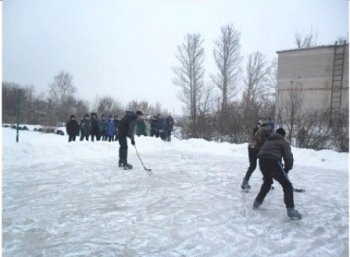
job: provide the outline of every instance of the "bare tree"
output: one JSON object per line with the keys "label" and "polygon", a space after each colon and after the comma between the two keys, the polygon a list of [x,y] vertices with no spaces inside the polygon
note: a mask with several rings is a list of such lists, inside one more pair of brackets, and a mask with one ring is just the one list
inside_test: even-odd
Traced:
{"label": "bare tree", "polygon": [[69,97],[73,95],[76,91],[76,89],[73,85],[72,80],[72,75],[67,72],[62,71],[57,75],[55,76],[54,81],[54,82],[49,85],[49,96],[51,100],[61,104]]}
{"label": "bare tree", "polygon": [[343,112],[340,116],[336,126],[332,126],[331,128],[332,132],[332,136],[333,144],[337,149],[338,151],[343,152],[349,152],[349,112]]}
{"label": "bare tree", "polygon": [[35,99],[35,91],[33,86],[28,86],[30,87],[26,87],[22,92],[23,92],[22,97],[22,114],[23,122],[30,124],[33,124],[34,120],[35,120],[34,115],[35,115],[35,111],[33,108],[33,103]]}
{"label": "bare tree", "polygon": [[33,86],[28,86],[24,87],[18,84],[13,83],[3,82],[2,85],[2,98],[3,122],[8,122],[10,123],[15,122],[16,118],[17,106],[17,100],[20,104],[20,122],[28,124],[37,124],[39,120],[39,113],[43,114],[46,110],[46,106],[44,107],[37,106],[38,97]]}
{"label": "bare tree", "polygon": [[297,32],[295,34],[295,42],[297,46],[297,48],[307,48],[312,47],[317,45],[317,33],[314,33],[311,27],[310,33],[305,36],[301,34],[303,33]]}
{"label": "bare tree", "polygon": [[271,98],[271,99],[275,100],[277,85],[277,76],[278,64],[277,59],[275,59],[270,63],[269,70],[269,71],[266,78],[266,90],[268,91],[267,96],[268,94]]}
{"label": "bare tree", "polygon": [[127,105],[127,109],[134,110],[139,110],[143,112],[145,114],[155,115],[156,114],[166,114],[169,112],[166,110],[162,109],[161,104],[159,103],[157,103],[154,105],[151,104],[146,101],[136,101],[134,100],[128,103],[130,104]]}
{"label": "bare tree", "polygon": [[326,147],[330,138],[330,129],[328,125],[328,116],[326,111],[320,110],[314,110],[312,111],[307,111],[300,115],[300,121],[295,129],[297,133],[295,133],[296,141],[296,146],[303,148],[310,148],[318,150]]}
{"label": "bare tree", "polygon": [[[191,121],[194,125],[197,121],[200,107],[200,98],[202,94],[204,83],[204,70],[203,66],[204,58],[204,49],[202,45],[203,41],[200,34],[187,34],[183,43],[177,47],[177,52],[176,57],[179,62],[179,66],[173,68],[175,75],[173,82],[176,85],[182,88],[181,101],[185,104],[186,108],[185,111],[187,111]],[[192,131],[194,136],[196,133],[196,131]]]}
{"label": "bare tree", "polygon": [[61,71],[58,75],[54,77],[54,82],[49,85],[49,115],[48,119],[50,119],[49,123],[52,123],[54,121],[64,122],[72,111],[75,101],[72,101],[73,96],[77,89],[73,86],[72,79],[72,75],[67,72]]}
{"label": "bare tree", "polygon": [[17,99],[17,95],[19,91],[21,88],[19,84],[7,82],[2,82],[2,122],[5,123],[14,123],[16,120],[17,104],[16,106]]}
{"label": "bare tree", "polygon": [[294,129],[299,126],[303,115],[302,111],[303,99],[302,91],[301,89],[303,85],[298,79],[292,79],[290,82],[290,87],[288,90],[288,96],[283,103],[280,98],[278,103],[280,106],[279,111],[281,111],[280,115],[282,118],[282,123],[287,127],[288,133],[288,138],[291,142],[294,135]]}
{"label": "bare tree", "polygon": [[241,72],[241,66],[242,58],[240,52],[240,33],[233,28],[235,27],[231,24],[221,28],[221,32],[220,36],[216,39],[215,44],[216,47],[213,52],[215,61],[219,71],[216,76],[212,76],[212,80],[217,87],[220,91],[221,99],[220,114],[221,112],[220,125],[219,131],[220,130],[225,133],[224,125],[227,114],[229,101],[234,97],[237,92],[238,82],[239,77]]}
{"label": "bare tree", "polygon": [[261,108],[264,102],[268,101],[268,96],[269,92],[268,76],[270,73],[270,67],[265,58],[260,52],[256,52],[249,55],[246,70],[246,78],[244,79],[245,89],[243,93],[242,103],[243,107],[243,129],[246,133],[246,140],[251,136],[251,130],[256,124],[259,118]]}
{"label": "bare tree", "polygon": [[89,105],[87,101],[79,100],[78,100],[75,105],[75,112],[77,116],[77,119],[82,119],[84,115],[88,113],[89,111]]}
{"label": "bare tree", "polygon": [[258,103],[262,96],[267,94],[268,90],[266,82],[267,82],[267,77],[270,71],[270,67],[268,66],[264,56],[259,52],[255,52],[249,56],[247,65],[246,70],[246,78],[244,81],[246,88],[243,95],[243,98],[246,105],[245,108],[247,112],[251,104]]}
{"label": "bare tree", "polygon": [[114,100],[112,97],[108,96],[104,96],[102,97],[96,97],[95,100],[94,110],[96,110],[98,114],[104,114],[111,113],[112,109],[114,105]]}
{"label": "bare tree", "polygon": [[262,105],[260,107],[259,112],[259,116],[262,117],[276,118],[276,100],[277,78],[277,59],[274,59],[269,65],[269,71],[266,77],[266,81],[264,83],[264,93],[260,96]]}

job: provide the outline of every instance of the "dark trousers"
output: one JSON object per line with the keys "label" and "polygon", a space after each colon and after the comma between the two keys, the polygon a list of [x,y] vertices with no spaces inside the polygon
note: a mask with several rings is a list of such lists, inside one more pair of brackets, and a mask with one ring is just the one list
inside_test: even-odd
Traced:
{"label": "dark trousers", "polygon": [[272,159],[259,159],[259,165],[260,169],[263,175],[263,183],[258,194],[256,198],[257,201],[262,202],[270,189],[274,179],[280,183],[283,189],[284,193],[284,201],[287,208],[294,208],[293,187],[287,175],[283,169],[280,161]]}
{"label": "dark trousers", "polygon": [[74,135],[69,135],[68,140],[68,142],[75,141],[76,140],[76,136],[75,135],[73,136]]}
{"label": "dark trousers", "polygon": [[119,136],[119,138],[118,138],[120,146],[119,151],[119,162],[126,164],[127,162],[127,153],[128,149],[127,138],[126,136]]}
{"label": "dark trousers", "polygon": [[167,134],[166,141],[169,141],[170,143],[171,139],[171,131],[167,131]]}
{"label": "dark trousers", "polygon": [[257,166],[257,161],[259,149],[248,147],[249,162],[250,164],[244,178],[244,180],[248,182],[252,174],[256,168]]}
{"label": "dark trousers", "polygon": [[89,141],[89,135],[85,135],[81,134],[80,141],[84,141],[83,140],[85,137],[86,141]]}
{"label": "dark trousers", "polygon": [[92,133],[91,136],[91,141],[94,142],[94,138],[96,135],[96,140],[99,141],[100,141],[100,135],[97,133]]}

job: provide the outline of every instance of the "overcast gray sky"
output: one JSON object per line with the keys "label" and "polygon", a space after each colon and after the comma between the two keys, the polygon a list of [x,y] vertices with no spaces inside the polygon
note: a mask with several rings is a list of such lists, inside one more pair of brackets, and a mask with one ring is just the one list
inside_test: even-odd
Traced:
{"label": "overcast gray sky", "polygon": [[276,51],[295,48],[294,35],[298,31],[305,35],[311,30],[318,35],[317,40],[318,45],[333,44],[338,37],[348,37],[348,0],[342,0],[121,0],[4,0],[3,5],[3,80],[24,85],[33,85],[39,93],[47,90],[49,85],[61,70],[67,71],[73,75],[73,83],[77,89],[76,97],[92,102],[97,95],[102,96],[109,95],[125,104],[132,100],[146,100],[152,103],[158,102],[171,112],[180,113],[182,105],[177,96],[181,89],[172,84],[173,73],[171,68],[178,63],[175,57],[177,45],[182,43],[186,33],[200,33],[204,39],[205,55],[206,82],[209,82],[209,74],[217,72],[214,65],[213,54],[214,40],[219,36],[221,26],[233,24],[236,30],[241,31],[241,50],[244,58],[256,51],[260,51],[270,60],[277,57]]}

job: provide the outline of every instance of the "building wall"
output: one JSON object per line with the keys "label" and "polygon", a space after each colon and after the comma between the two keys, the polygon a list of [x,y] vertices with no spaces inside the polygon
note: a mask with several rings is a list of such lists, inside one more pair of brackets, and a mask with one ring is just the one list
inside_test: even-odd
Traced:
{"label": "building wall", "polygon": [[[333,65],[334,51],[334,45],[329,46],[323,46],[311,48],[282,51],[278,52],[278,64],[277,87],[277,91],[276,95],[277,99],[277,108],[283,108],[283,104],[290,99],[290,93],[293,87],[291,86],[294,84],[296,91],[300,91],[302,98],[302,109],[307,110],[324,109],[330,112]],[[345,54],[343,80],[342,105],[342,109],[348,111],[349,95],[349,79],[349,49],[347,43]]]}

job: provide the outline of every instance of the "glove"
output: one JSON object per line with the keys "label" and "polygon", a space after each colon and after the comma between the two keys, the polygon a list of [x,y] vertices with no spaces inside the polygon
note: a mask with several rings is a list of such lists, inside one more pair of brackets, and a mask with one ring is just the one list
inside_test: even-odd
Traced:
{"label": "glove", "polygon": [[133,139],[131,139],[131,144],[135,146],[135,140]]}

